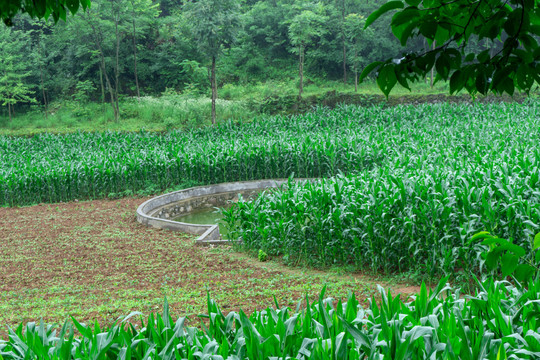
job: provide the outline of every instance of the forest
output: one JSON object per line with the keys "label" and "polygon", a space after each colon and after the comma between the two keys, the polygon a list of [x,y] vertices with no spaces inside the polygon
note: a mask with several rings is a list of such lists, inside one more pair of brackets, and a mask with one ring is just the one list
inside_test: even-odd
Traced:
{"label": "forest", "polygon": [[[369,63],[391,57],[398,59],[405,53],[430,47],[425,39],[418,37],[403,49],[391,31],[389,14],[364,30],[366,17],[385,2],[378,0],[294,1],[290,0],[228,1],[220,3],[223,9],[214,9],[212,0],[203,0],[203,6],[196,7],[170,0],[95,0],[87,11],[80,11],[66,21],[36,20],[23,13],[14,19],[13,26],[0,28],[0,112],[5,123],[14,115],[36,110],[42,116],[66,106],[74,113],[87,118],[90,111],[80,105],[89,102],[111,104],[110,120],[118,120],[121,116],[120,105],[124,99],[136,99],[177,93],[209,97],[212,90],[223,89],[226,98],[228,85],[250,85],[291,83],[300,96],[305,83],[341,82],[351,90],[355,88],[358,74]],[[493,52],[501,43],[485,40],[469,42],[468,47],[477,52],[488,49]],[[213,62],[215,71],[215,85],[212,79]]]}

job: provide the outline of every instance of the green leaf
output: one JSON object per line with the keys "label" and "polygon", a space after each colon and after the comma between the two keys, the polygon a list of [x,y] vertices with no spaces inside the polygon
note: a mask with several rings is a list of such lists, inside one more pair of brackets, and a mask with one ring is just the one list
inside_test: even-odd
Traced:
{"label": "green leaf", "polygon": [[396,1],[391,1],[383,5],[378,9],[372,13],[370,15],[366,20],[366,22],[364,28],[365,29],[381,16],[386,13],[392,10],[396,9],[400,9],[404,8],[404,5],[402,1],[394,0]]}
{"label": "green leaf", "polygon": [[451,67],[451,63],[449,58],[446,52],[442,52],[438,58],[435,64],[435,68],[438,74],[445,80],[449,79],[448,78]]}
{"label": "green leaf", "polygon": [[539,233],[535,235],[533,242],[533,250],[540,249],[540,233]]}
{"label": "green leaf", "polygon": [[487,92],[489,88],[489,84],[487,80],[487,73],[485,68],[478,66],[476,69],[476,79],[475,83],[477,91],[482,94],[485,95]]}
{"label": "green leaf", "polygon": [[501,254],[501,252],[499,251],[492,251],[487,254],[485,262],[489,270],[493,270],[497,268],[499,258]]}
{"label": "green leaf", "polygon": [[501,260],[501,269],[503,277],[505,277],[511,275],[517,267],[519,258],[516,256],[512,254],[508,253],[502,255]]}
{"label": "green leaf", "polygon": [[515,270],[514,276],[518,281],[522,282],[526,281],[531,278],[534,274],[535,272],[535,268],[528,264],[519,264]]}
{"label": "green leaf", "polygon": [[384,63],[380,61],[375,61],[377,62],[374,62],[365,67],[358,79],[359,83],[360,83],[376,68],[382,64]]}
{"label": "green leaf", "polygon": [[397,78],[394,70],[394,66],[387,64],[380,71],[377,78],[377,83],[382,92],[384,93],[387,98],[390,92],[397,82]]}
{"label": "green leaf", "polygon": [[459,92],[464,86],[466,81],[467,80],[463,78],[462,73],[459,69],[452,74],[452,75],[450,79],[450,93],[453,94]]}
{"label": "green leaf", "polygon": [[524,11],[520,8],[516,8],[508,17],[503,27],[506,33],[511,37],[516,35],[520,27],[522,11]]}
{"label": "green leaf", "polygon": [[535,70],[525,65],[521,65],[523,66],[519,66],[516,75],[517,84],[520,89],[528,93],[533,84],[534,84]]}

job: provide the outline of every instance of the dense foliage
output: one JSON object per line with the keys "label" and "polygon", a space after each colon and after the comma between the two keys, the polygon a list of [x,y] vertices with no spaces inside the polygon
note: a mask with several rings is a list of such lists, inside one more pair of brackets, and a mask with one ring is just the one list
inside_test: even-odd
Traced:
{"label": "dense foliage", "polygon": [[[420,38],[410,41],[404,50],[390,30],[390,15],[384,16],[366,30],[362,30],[366,17],[386,1],[382,0],[361,1],[357,0],[329,1],[266,0],[243,2],[232,0],[219,13],[203,12],[208,6],[205,1],[196,6],[183,6],[181,2],[142,0],[94,0],[91,7],[85,11],[81,9],[66,22],[36,20],[24,15],[16,16],[12,28],[0,27],[0,48],[18,49],[16,55],[25,59],[12,69],[5,69],[1,65],[11,52],[0,52],[0,73],[11,78],[22,78],[19,86],[29,89],[28,97],[19,99],[9,107],[0,92],[4,122],[13,109],[17,113],[33,109],[49,114],[55,111],[52,105],[74,100],[78,102],[97,101],[110,104],[114,110],[109,120],[122,118],[119,102],[123,97],[156,96],[167,90],[210,96],[210,76],[214,54],[223,53],[217,63],[217,87],[221,88],[226,84],[252,84],[271,80],[287,82],[300,77],[298,64],[302,64],[303,84],[308,85],[315,79],[344,80],[353,90],[355,74],[368,64],[388,57],[399,58],[402,51],[420,51],[429,45]],[[500,43],[470,41],[468,48],[471,52],[479,52],[485,49],[499,49]],[[231,10],[238,8],[238,21],[231,22]],[[202,21],[192,21],[195,12]],[[213,29],[207,35],[204,29]],[[206,36],[215,33],[221,36]]]}
{"label": "dense foliage", "polygon": [[[401,9],[393,15],[391,24],[392,30],[403,46],[420,36],[427,39],[432,49],[408,52],[398,62],[391,58],[384,62],[374,63],[367,69],[366,73],[376,68],[378,72],[377,80],[382,90],[388,94],[397,82],[407,87],[409,83],[425,77],[434,66],[440,79],[450,80],[451,93],[465,88],[471,94],[492,92],[513,94],[516,89],[529,93],[533,86],[540,83],[538,63],[540,59],[540,48],[538,42],[540,31],[540,0],[479,0],[475,1],[465,0],[444,1],[440,0],[396,0],[388,2],[372,14],[366,21],[368,25],[381,15],[391,10]],[[478,53],[467,48],[468,43],[475,40],[503,43],[499,49],[491,48]]]}
{"label": "dense foliage", "polygon": [[[276,359],[396,359],[534,359],[540,357],[540,321],[538,317],[540,297],[540,282],[529,281],[527,288],[513,286],[506,282],[485,281],[475,295],[464,298],[444,285],[444,279],[435,290],[428,292],[424,285],[415,299],[407,303],[381,289],[381,301],[372,299],[370,307],[363,309],[351,293],[345,303],[324,298],[324,290],[318,300],[302,308],[300,303],[295,311],[286,307],[271,308],[248,315],[241,311],[223,314],[214,301],[208,299],[207,327],[203,324],[204,330],[186,325],[185,317],[173,322],[166,302],[163,314],[151,315],[140,329],[126,323],[132,314],[110,328],[101,330],[98,325],[86,326],[74,320],[75,328],[65,323],[58,335],[51,325],[31,323],[9,331],[9,340],[0,342],[0,356],[7,360],[36,358],[43,359]],[[75,329],[81,334],[77,337],[73,336]]]}

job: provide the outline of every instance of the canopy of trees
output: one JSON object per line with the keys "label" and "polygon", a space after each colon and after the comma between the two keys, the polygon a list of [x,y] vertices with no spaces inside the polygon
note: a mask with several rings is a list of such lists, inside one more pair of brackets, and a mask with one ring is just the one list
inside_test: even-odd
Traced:
{"label": "canopy of trees", "polygon": [[[343,80],[352,89],[356,82],[350,75],[365,69],[359,80],[375,69],[379,84],[386,94],[397,83],[407,86],[412,81],[424,79],[433,66],[439,79],[449,79],[453,92],[465,87],[469,91],[503,90],[510,93],[516,88],[527,90],[538,80],[536,63],[540,54],[537,44],[538,22],[537,2],[494,7],[498,0],[454,0],[450,2],[409,0],[405,2],[378,0],[272,0],[226,1],[204,0],[186,4],[171,0],[93,0],[90,8],[88,0],[68,4],[66,0],[31,1],[18,3],[10,1],[0,3],[2,19],[13,22],[11,27],[0,27],[4,48],[17,49],[17,55],[0,54],[5,65],[19,55],[25,63],[16,67],[4,65],[4,87],[8,82],[17,83],[18,95],[2,95],[5,113],[36,103],[45,108],[57,101],[100,101],[110,103],[116,119],[120,117],[119,99],[126,97],[154,96],[169,91],[217,96],[217,89],[227,83],[253,84],[259,82],[297,80],[300,96],[304,86],[320,79]],[[66,17],[60,8],[76,13],[66,21],[54,21]],[[398,8],[394,15],[387,11]]]}

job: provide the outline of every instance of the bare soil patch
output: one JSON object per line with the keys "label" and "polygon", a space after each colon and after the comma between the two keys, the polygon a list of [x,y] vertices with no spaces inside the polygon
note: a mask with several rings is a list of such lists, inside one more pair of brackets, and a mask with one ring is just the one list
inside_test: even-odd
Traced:
{"label": "bare soil patch", "polygon": [[[225,311],[242,309],[247,312],[274,305],[274,295],[280,305],[294,305],[307,294],[314,300],[324,285],[328,286],[327,295],[344,299],[351,290],[363,303],[377,292],[374,280],[364,276],[340,275],[317,271],[290,269],[275,263],[262,263],[235,253],[231,249],[196,247],[192,236],[171,231],[146,228],[135,221],[135,210],[145,199],[126,198],[118,200],[103,200],[39,205],[20,208],[0,208],[0,325],[14,325],[43,318],[47,322],[61,323],[72,316],[81,321],[97,321],[103,324],[110,324],[120,316],[139,311],[145,314],[161,310],[166,295],[174,316],[187,316],[205,313],[207,289]],[[417,288],[405,288],[412,293]]]}

